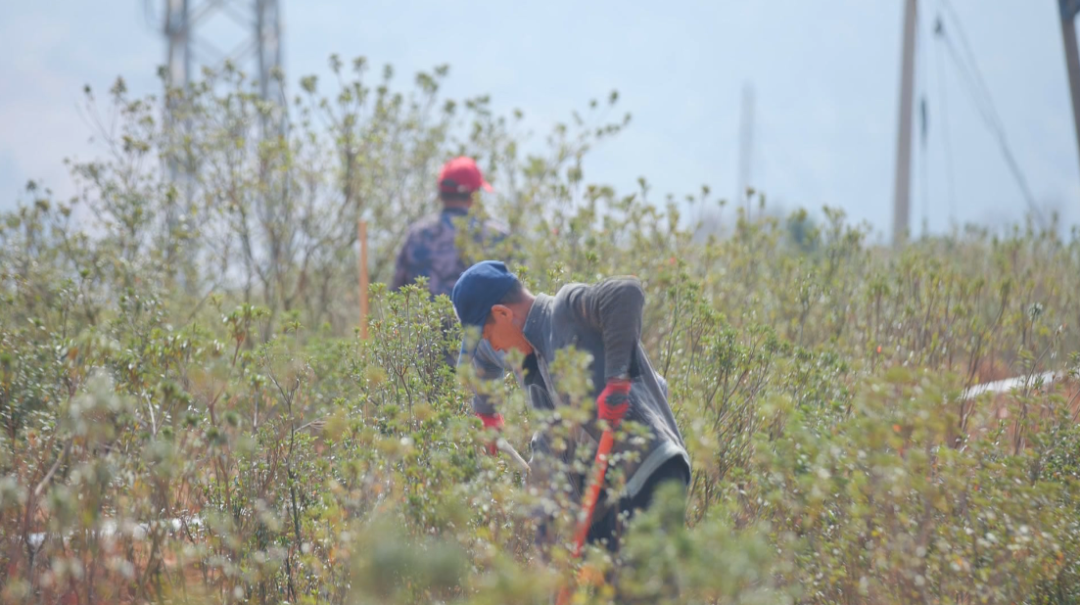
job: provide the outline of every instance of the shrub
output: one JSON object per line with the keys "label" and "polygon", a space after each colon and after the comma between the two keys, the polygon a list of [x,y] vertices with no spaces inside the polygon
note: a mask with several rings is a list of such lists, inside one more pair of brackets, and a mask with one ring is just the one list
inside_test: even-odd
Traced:
{"label": "shrub", "polygon": [[[349,70],[334,58],[341,89],[325,99],[309,78],[288,109],[286,134],[262,140],[254,136],[276,109],[260,104],[242,75],[230,71],[166,98],[184,119],[161,124],[161,99],[130,100],[121,82],[110,93],[117,121],[106,133],[107,159],[72,166],[81,186],[77,200],[62,203],[32,184],[27,203],[0,223],[0,600],[52,602],[542,603],[576,572],[565,544],[576,511],[564,501],[554,529],[565,540],[536,549],[530,511],[538,502],[511,460],[482,455],[487,438],[471,415],[467,373],[454,374],[440,359],[461,339],[447,299],[430,300],[421,284],[394,293],[375,285],[369,340],[356,338],[355,221],[372,223],[372,272],[383,280],[407,221],[431,209],[433,172],[443,157],[464,151],[480,158],[499,190],[475,211],[509,219],[514,235],[495,252],[462,244],[466,257],[505,256],[536,292],[620,272],[641,276],[648,296],[643,343],[664,376],[695,467],[686,501],[666,496],[631,526],[621,567],[594,550],[588,560],[611,573],[619,586],[580,586],[578,602],[608,602],[617,594],[656,603],[1074,603],[1080,601],[1076,404],[1069,381],[999,399],[961,397],[964,388],[988,379],[1075,367],[1080,333],[1080,237],[1018,229],[999,235],[977,230],[917,241],[900,251],[881,249],[837,210],[752,221],[739,214],[727,233],[706,235],[679,210],[719,211],[707,188],[683,201],[655,204],[646,181],[627,195],[584,180],[584,155],[629,121],[608,118],[615,96],[535,143],[517,135],[521,116],[498,117],[484,96],[456,103],[439,95],[445,68],[418,76],[412,92],[395,92],[390,68],[371,85],[362,59]],[[530,431],[551,418],[530,409],[510,378],[494,390],[508,420],[507,441],[525,452]],[[576,399],[583,395],[582,356],[567,352],[556,365]],[[564,425],[583,416],[563,411]]]}

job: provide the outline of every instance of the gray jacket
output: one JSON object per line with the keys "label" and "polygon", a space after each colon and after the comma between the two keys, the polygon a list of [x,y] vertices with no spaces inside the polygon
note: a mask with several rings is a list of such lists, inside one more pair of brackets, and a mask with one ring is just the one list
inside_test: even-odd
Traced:
{"label": "gray jacket", "polygon": [[[624,421],[638,423],[648,431],[649,439],[626,439],[615,442],[613,467],[622,469],[627,480],[623,496],[633,497],[640,491],[648,477],[665,462],[676,456],[685,461],[688,480],[690,463],[684,442],[667,401],[667,388],[663,380],[653,369],[640,343],[642,315],[645,297],[639,281],[634,278],[613,278],[595,285],[567,284],[554,296],[538,295],[523,326],[524,334],[536,353],[524,375],[517,374],[518,382],[527,389],[533,409],[550,410],[568,403],[559,387],[560,376],[551,374],[550,366],[558,351],[572,346],[591,355],[591,399],[594,403],[609,378],[629,374],[631,378],[630,406]],[[572,432],[567,450],[553,453],[545,428],[537,432],[532,438],[531,482],[550,481],[551,477],[543,470],[554,457],[570,462],[577,447],[586,447],[590,461],[599,441],[601,431],[595,420]],[[484,340],[471,360],[479,377],[489,380],[502,379],[509,368],[504,359]],[[473,402],[474,412],[491,415],[497,411],[486,396],[476,395]],[[570,482],[574,498],[579,498],[584,477],[571,472]]]}

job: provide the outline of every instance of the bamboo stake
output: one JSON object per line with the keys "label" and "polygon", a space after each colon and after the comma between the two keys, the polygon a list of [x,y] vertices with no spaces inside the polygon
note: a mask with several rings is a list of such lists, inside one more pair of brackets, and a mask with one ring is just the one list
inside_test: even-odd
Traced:
{"label": "bamboo stake", "polygon": [[360,220],[358,223],[358,236],[360,248],[359,261],[359,296],[360,318],[360,339],[366,341],[368,336],[368,315],[369,311],[368,302],[369,279],[368,268],[367,227],[366,221]]}

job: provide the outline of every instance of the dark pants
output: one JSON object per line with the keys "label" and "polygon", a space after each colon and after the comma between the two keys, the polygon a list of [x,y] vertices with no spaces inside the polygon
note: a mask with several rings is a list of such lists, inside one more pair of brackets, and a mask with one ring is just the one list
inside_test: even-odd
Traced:
{"label": "dark pants", "polygon": [[625,497],[620,500],[617,507],[611,507],[603,517],[594,520],[587,537],[587,541],[592,544],[599,543],[604,544],[610,552],[615,553],[619,550],[620,537],[625,524],[639,511],[648,509],[651,505],[655,494],[662,485],[668,482],[677,482],[684,490],[688,487],[690,477],[685,461],[678,457],[671,457],[648,478],[640,491],[633,497]]}

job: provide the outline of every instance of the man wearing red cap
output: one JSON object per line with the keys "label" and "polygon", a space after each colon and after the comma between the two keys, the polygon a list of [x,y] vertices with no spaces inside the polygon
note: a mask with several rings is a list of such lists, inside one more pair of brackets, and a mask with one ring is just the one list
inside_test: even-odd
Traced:
{"label": "man wearing red cap", "polygon": [[[409,227],[405,241],[397,257],[394,277],[390,285],[393,291],[412,283],[419,277],[427,277],[427,286],[432,298],[443,294],[449,297],[459,277],[470,263],[462,258],[457,246],[457,229],[463,226],[476,242],[486,248],[500,242],[507,234],[507,229],[497,221],[469,218],[469,211],[479,190],[492,191],[473,158],[462,156],[451,159],[442,166],[437,181],[437,192],[443,206],[441,211],[421,218]],[[453,368],[456,364],[457,352],[447,348],[443,353],[446,363]],[[444,330],[451,330],[451,322],[444,325]]]}
{"label": "man wearing red cap", "polygon": [[[419,277],[427,277],[427,285],[432,297],[442,294],[449,296],[458,278],[468,265],[461,257],[455,242],[459,219],[466,219],[478,190],[492,191],[473,158],[463,156],[452,159],[442,166],[438,178],[438,194],[443,206],[442,211],[425,217],[412,224],[396,261],[396,270],[390,287],[395,290],[413,282]],[[464,225],[480,244],[495,244],[507,235],[507,229],[497,222],[470,220]]]}

